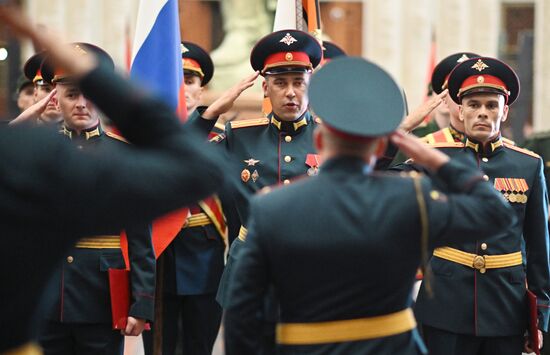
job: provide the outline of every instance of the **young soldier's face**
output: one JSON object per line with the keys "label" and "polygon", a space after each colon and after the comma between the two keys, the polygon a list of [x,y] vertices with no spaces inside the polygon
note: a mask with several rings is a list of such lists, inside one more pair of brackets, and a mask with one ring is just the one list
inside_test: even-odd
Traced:
{"label": "young soldier's face", "polygon": [[57,85],[57,104],[65,123],[68,128],[75,130],[79,132],[86,129],[96,126],[99,122],[99,114],[94,105],[87,99],[84,96],[76,85],[61,83]]}
{"label": "young soldier's face", "polygon": [[274,114],[280,119],[284,121],[294,121],[304,114],[308,107],[308,100],[307,91],[310,77],[310,73],[286,73],[280,74],[268,75],[262,85],[264,91],[264,95],[270,99]]}
{"label": "young soldier's face", "polygon": [[203,89],[201,85],[201,78],[196,75],[185,73],[184,76],[185,96],[186,100],[186,104],[188,115],[199,105],[201,98]]}
{"label": "young soldier's face", "polygon": [[34,104],[34,90],[33,86],[27,86],[21,90],[17,96],[17,104],[18,108],[22,111],[26,110],[29,107]]}
{"label": "young soldier's face", "polygon": [[[61,114],[57,107],[55,100],[50,100],[47,105],[45,111],[41,114],[41,118],[46,122],[53,121],[57,121]],[[53,90],[53,86],[44,82],[43,84],[35,84],[34,97],[34,102],[38,102],[49,94]]]}
{"label": "young soldier's face", "polygon": [[460,106],[459,105],[460,120],[464,122],[465,130],[466,135],[476,140],[481,143],[486,143],[493,139],[499,134],[501,123],[507,119],[508,107],[505,103],[505,99],[503,95],[491,93],[478,93],[464,97]]}

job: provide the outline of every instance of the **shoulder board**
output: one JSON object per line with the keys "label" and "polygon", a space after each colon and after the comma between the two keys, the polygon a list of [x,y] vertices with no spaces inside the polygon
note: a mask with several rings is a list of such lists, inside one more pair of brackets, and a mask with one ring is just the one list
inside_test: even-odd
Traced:
{"label": "shoulder board", "polygon": [[434,143],[429,145],[433,147],[436,148],[462,148],[464,147],[464,143],[460,142],[444,142],[440,143]]}
{"label": "shoulder board", "polygon": [[121,141],[125,143],[129,143],[125,138],[117,134],[110,132],[105,132],[106,135],[111,138]]}
{"label": "shoulder board", "polygon": [[438,131],[430,133],[422,138],[424,140],[429,144],[432,145],[443,143],[454,143],[455,141],[448,127]]}
{"label": "shoulder board", "polygon": [[236,121],[231,121],[229,126],[233,129],[249,127],[260,126],[269,124],[270,120],[266,117],[262,117],[262,118],[253,119],[249,119]]}
{"label": "shoulder board", "polygon": [[540,158],[540,155],[539,155],[534,152],[524,148],[521,148],[517,146],[504,143],[504,146],[508,148],[519,152],[533,157],[536,158]]}
{"label": "shoulder board", "polygon": [[225,126],[224,124],[220,122],[216,122],[214,126],[214,127],[222,132],[225,131]]}
{"label": "shoulder board", "polygon": [[516,144],[514,141],[504,137],[501,138],[504,144],[513,145],[515,146]]}
{"label": "shoulder board", "polygon": [[219,143],[225,139],[226,135],[224,133],[220,133],[209,139],[209,142],[215,143]]}

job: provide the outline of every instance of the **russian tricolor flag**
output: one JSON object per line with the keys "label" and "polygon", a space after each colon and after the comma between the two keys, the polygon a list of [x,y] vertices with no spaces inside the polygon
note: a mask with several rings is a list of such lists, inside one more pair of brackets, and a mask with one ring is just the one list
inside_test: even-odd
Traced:
{"label": "russian tricolor flag", "polygon": [[[183,122],[187,115],[185,101],[181,52],[181,46],[178,7],[178,0],[140,0],[130,73],[132,79],[173,108]],[[155,253],[157,257],[164,251],[182,228],[189,213],[189,209],[185,208],[159,218],[153,222],[152,231],[152,236]],[[122,233],[121,244],[126,265],[129,265],[126,235]]]}
{"label": "russian tricolor flag", "polygon": [[141,0],[138,13],[137,24],[133,47],[132,64],[130,72],[130,76],[153,93],[158,96],[174,109],[182,120],[186,119],[185,100],[183,89],[183,73],[181,55],[181,45],[178,6],[178,0]]}

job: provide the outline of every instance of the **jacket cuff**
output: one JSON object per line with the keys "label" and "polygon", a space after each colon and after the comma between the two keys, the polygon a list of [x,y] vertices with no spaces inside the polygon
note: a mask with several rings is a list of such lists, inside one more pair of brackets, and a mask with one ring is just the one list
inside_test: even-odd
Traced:
{"label": "jacket cuff", "polygon": [[145,319],[149,321],[154,321],[154,310],[155,298],[152,296],[145,295],[143,296],[138,296],[134,302],[131,306],[129,312],[129,316],[137,318]]}

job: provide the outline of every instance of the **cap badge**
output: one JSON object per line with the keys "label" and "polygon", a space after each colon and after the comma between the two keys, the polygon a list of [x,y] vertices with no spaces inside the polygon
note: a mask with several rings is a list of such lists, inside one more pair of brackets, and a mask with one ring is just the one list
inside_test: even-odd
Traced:
{"label": "cap badge", "polygon": [[285,56],[286,61],[292,61],[293,59],[293,55],[291,54],[293,53],[287,52]]}
{"label": "cap badge", "polygon": [[279,41],[289,46],[294,43],[297,42],[297,39],[296,39],[289,34],[291,33],[286,33],[286,35]]}
{"label": "cap badge", "polygon": [[247,166],[255,166],[258,162],[259,164],[260,160],[257,160],[253,158],[251,158],[247,160],[244,160],[245,163],[247,163]]}
{"label": "cap badge", "polygon": [[463,54],[457,61],[457,63],[461,63],[465,61],[466,60],[471,59],[465,54]]}
{"label": "cap badge", "polygon": [[181,53],[183,54],[189,52],[189,49],[188,48],[183,45],[185,44],[181,44]]}
{"label": "cap badge", "polygon": [[478,61],[470,68],[480,71],[480,72],[487,68],[489,68],[490,67],[486,64],[480,59],[478,59]]}
{"label": "cap badge", "polygon": [[480,76],[477,77],[477,83],[484,83],[484,77],[480,75]]}

